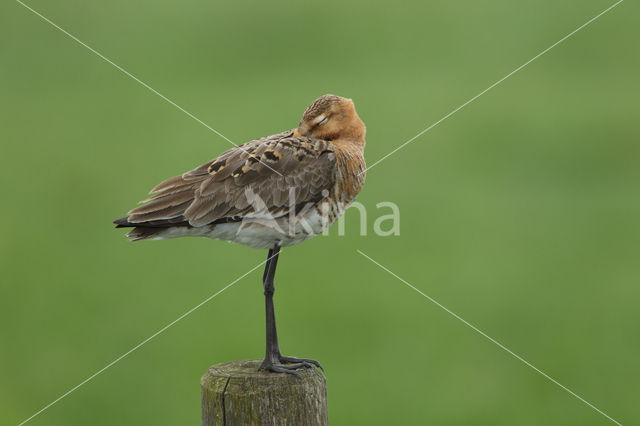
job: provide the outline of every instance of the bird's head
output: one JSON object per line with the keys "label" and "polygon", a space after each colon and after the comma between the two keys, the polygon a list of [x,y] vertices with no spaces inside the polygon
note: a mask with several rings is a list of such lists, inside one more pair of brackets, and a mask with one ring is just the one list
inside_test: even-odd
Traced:
{"label": "bird's head", "polygon": [[349,99],[334,95],[328,94],[317,99],[306,109],[298,126],[294,134],[296,136],[305,136],[313,138],[328,140],[347,140],[364,144],[365,133],[366,129],[364,124],[357,115],[353,101]]}

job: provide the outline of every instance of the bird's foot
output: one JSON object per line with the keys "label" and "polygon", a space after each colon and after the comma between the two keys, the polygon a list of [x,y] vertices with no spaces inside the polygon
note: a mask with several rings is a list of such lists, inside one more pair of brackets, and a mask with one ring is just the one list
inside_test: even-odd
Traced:
{"label": "bird's foot", "polygon": [[313,368],[314,366],[318,367],[324,371],[319,362],[311,359],[291,357],[286,357],[281,355],[277,355],[274,360],[269,357],[264,359],[259,368],[261,370],[290,374],[295,376],[301,378],[300,374],[294,370],[302,368]]}
{"label": "bird's foot", "polygon": [[280,361],[286,363],[296,363],[311,364],[319,368],[320,368],[323,372],[324,370],[321,364],[317,361],[312,359],[302,358],[290,357],[284,356],[280,356]]}

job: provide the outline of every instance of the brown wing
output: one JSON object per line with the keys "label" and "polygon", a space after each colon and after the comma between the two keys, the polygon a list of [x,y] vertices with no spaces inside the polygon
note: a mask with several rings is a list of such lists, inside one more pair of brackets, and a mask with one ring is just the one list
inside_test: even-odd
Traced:
{"label": "brown wing", "polygon": [[153,188],[145,204],[130,211],[126,225],[159,227],[186,224],[196,227],[231,218],[238,219],[250,215],[270,214],[276,217],[288,214],[290,207],[290,187],[295,191],[295,202],[297,206],[318,202],[327,194],[324,190],[329,190],[334,186],[336,165],[335,155],[329,142],[305,137],[294,137],[293,132],[289,131],[249,142],[225,152],[217,158],[185,174],[168,179]]}

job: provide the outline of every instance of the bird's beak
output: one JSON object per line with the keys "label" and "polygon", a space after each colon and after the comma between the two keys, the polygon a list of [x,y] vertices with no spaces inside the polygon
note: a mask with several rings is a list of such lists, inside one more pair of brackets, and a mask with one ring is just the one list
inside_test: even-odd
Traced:
{"label": "bird's beak", "polygon": [[294,137],[298,137],[302,135],[301,134],[298,130],[299,129],[296,129],[293,134]]}

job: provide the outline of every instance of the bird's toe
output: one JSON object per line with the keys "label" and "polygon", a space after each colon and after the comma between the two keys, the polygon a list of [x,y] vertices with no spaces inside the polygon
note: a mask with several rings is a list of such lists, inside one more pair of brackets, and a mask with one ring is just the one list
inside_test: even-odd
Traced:
{"label": "bird's toe", "polygon": [[318,361],[311,359],[283,356],[281,357],[280,358],[280,362],[285,363],[296,363],[311,364],[319,368],[323,371],[324,371],[324,369]]}
{"label": "bird's toe", "polygon": [[293,375],[300,379],[302,378],[299,373],[294,370],[301,367],[294,368],[290,368],[295,366],[289,366],[281,364],[269,364],[261,366],[261,369],[268,371],[279,373],[284,373]]}

